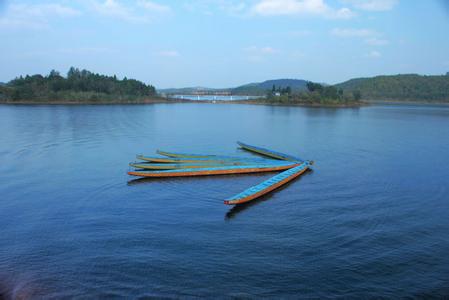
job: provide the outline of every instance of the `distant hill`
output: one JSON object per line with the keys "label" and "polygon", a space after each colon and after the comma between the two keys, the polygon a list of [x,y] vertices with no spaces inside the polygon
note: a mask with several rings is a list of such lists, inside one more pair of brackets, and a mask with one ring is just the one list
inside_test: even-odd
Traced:
{"label": "distant hill", "polygon": [[289,86],[293,92],[305,91],[307,82],[306,80],[292,79],[277,79],[275,80],[269,80],[262,82],[253,83],[247,84],[233,88],[226,88],[218,89],[203,87],[194,87],[176,88],[158,89],[157,92],[159,93],[176,94],[189,94],[194,93],[200,91],[228,91],[233,94],[240,95],[266,95],[267,91],[271,91],[274,84],[278,89],[278,87],[285,88]]}
{"label": "distant hill", "polygon": [[380,76],[369,78],[360,78],[352,79],[334,86],[341,88],[346,91],[360,91],[364,100],[389,100],[412,101],[439,102],[449,102],[449,75],[433,76],[427,76],[415,74],[401,74],[403,75]]}
{"label": "distant hill", "polygon": [[308,81],[300,79],[277,79],[275,80],[269,80],[262,82],[256,83],[252,83],[233,88],[231,90],[233,94],[240,94],[261,95],[265,95],[268,90],[269,92],[272,88],[274,84],[276,88],[280,87],[283,88],[290,87],[293,92],[306,91],[306,85]]}

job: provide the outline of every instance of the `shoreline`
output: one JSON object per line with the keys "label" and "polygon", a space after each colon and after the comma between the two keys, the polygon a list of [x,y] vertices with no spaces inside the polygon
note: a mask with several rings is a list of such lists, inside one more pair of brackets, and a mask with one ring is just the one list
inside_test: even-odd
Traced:
{"label": "shoreline", "polygon": [[127,104],[131,105],[144,104],[182,103],[190,103],[190,100],[177,99],[155,98],[151,98],[149,99],[133,101],[109,101],[101,100],[97,101],[87,100],[86,101],[80,100],[72,101],[66,100],[44,101],[32,101],[28,100],[10,101],[0,101],[0,105],[123,105]]}
{"label": "shoreline", "polygon": [[434,105],[441,106],[448,106],[449,102],[443,102],[437,101],[433,102],[427,101],[417,100],[419,101],[405,100],[362,100],[373,105],[417,105],[430,106]]}
{"label": "shoreline", "polygon": [[154,104],[173,104],[177,103],[214,104],[239,104],[256,105],[277,106],[304,107],[327,108],[357,108],[370,105],[369,103],[343,104],[298,103],[275,103],[253,100],[197,100],[175,99],[150,99],[142,101],[0,101],[0,105],[131,105]]}
{"label": "shoreline", "polygon": [[362,100],[358,103],[336,104],[306,103],[293,103],[267,102],[256,99],[246,100],[193,100],[173,98],[151,98],[149,99],[134,101],[106,101],[102,100],[98,101],[93,101],[89,100],[85,101],[80,100],[72,101],[65,100],[45,101],[32,101],[28,100],[14,101],[0,101],[0,105],[131,105],[154,104],[194,103],[203,104],[242,104],[255,105],[278,106],[310,107],[319,108],[357,108],[375,105],[400,105],[445,106],[449,106],[449,103],[445,102],[412,101],[390,100]]}
{"label": "shoreline", "polygon": [[278,106],[286,106],[305,107],[328,108],[356,108],[370,105],[364,102],[345,104],[332,104],[310,103],[292,102],[288,103],[274,102],[269,102],[257,100],[252,100],[223,100],[219,101],[207,100],[208,103],[221,104],[244,104],[255,105]]}

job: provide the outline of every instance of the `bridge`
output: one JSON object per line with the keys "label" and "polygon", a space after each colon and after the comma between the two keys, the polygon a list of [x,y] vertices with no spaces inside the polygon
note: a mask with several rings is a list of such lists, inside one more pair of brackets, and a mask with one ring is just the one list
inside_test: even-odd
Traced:
{"label": "bridge", "polygon": [[212,90],[210,91],[206,90],[204,91],[195,91],[191,94],[194,95],[198,95],[203,96],[207,95],[220,96],[229,96],[233,94],[229,91],[223,90],[222,91]]}
{"label": "bridge", "polygon": [[179,93],[171,93],[168,95],[172,95],[181,94],[185,96],[230,96],[232,95],[231,91],[227,90],[194,90],[194,91]]}
{"label": "bridge", "polygon": [[264,96],[246,95],[234,95],[230,89],[192,89],[183,92],[179,91],[178,93],[167,93],[163,95],[168,98],[190,100],[208,100],[212,101],[219,100],[245,100],[256,99]]}

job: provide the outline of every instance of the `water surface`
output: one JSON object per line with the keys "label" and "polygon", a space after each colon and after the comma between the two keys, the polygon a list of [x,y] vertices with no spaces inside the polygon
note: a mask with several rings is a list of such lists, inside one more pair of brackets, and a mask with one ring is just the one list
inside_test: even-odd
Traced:
{"label": "water surface", "polygon": [[[0,106],[0,295],[31,298],[102,297],[134,298],[147,296],[176,298],[215,297],[327,297],[366,298],[378,296],[387,298],[449,296],[449,108],[417,106],[375,106],[356,109],[333,109],[216,104],[157,104],[152,105],[68,106]],[[276,174],[243,175],[190,178],[136,180],[125,173],[137,153],[152,154],[158,150],[251,156],[236,148],[236,139],[316,161],[313,170],[282,189],[248,205],[235,208],[223,205],[223,200]]]}

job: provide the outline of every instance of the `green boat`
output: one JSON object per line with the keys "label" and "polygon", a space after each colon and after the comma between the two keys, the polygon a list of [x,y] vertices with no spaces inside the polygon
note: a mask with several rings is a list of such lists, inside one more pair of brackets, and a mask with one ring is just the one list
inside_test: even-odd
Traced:
{"label": "green boat", "polygon": [[212,155],[200,154],[195,154],[181,153],[177,153],[159,150],[156,151],[156,152],[161,155],[169,157],[180,158],[206,158],[223,157],[227,157],[225,156]]}
{"label": "green boat", "polygon": [[259,158],[232,157],[228,156],[219,156],[204,158],[190,158],[158,157],[150,157],[142,155],[136,155],[137,159],[149,162],[156,163],[216,163],[221,164],[233,162],[248,163],[256,164],[261,163],[266,164],[277,163],[281,162],[279,160]]}
{"label": "green boat", "polygon": [[281,160],[284,160],[298,162],[302,162],[305,161],[298,157],[291,156],[287,154],[260,147],[249,145],[241,142],[237,142],[243,149],[251,152],[263,155],[269,157]]}

